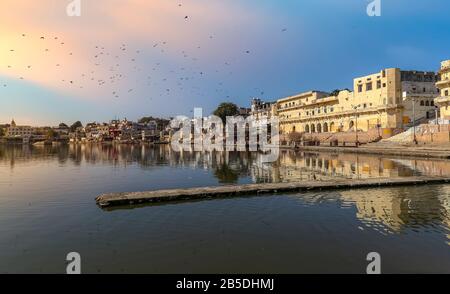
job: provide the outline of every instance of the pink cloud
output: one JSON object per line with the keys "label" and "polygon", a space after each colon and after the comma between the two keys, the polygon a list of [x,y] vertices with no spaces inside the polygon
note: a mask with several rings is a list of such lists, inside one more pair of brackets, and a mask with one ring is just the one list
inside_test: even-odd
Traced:
{"label": "pink cloud", "polygon": [[[82,95],[84,89],[95,90],[96,98],[105,94],[101,89],[93,88],[86,79],[95,75],[95,81],[108,77],[109,65],[96,65],[94,45],[99,43],[113,54],[122,43],[136,44],[149,51],[155,43],[166,42],[164,58],[174,61],[184,58],[180,51],[202,47],[208,42],[210,48],[201,52],[202,60],[206,63],[214,58],[233,55],[226,40],[236,31],[243,27],[249,28],[258,21],[258,14],[241,7],[220,1],[183,1],[181,8],[178,1],[158,0],[149,1],[145,0],[114,0],[82,1],[82,17],[67,17],[64,7],[71,1],[42,0],[38,1],[18,0],[3,0],[0,7],[0,32],[1,36],[0,51],[1,60],[0,73],[13,77],[23,77],[50,87]],[[219,31],[224,34],[218,42],[210,42],[209,38]],[[41,40],[39,36],[45,36],[46,40]],[[69,83],[76,80],[79,84]],[[21,37],[22,32],[27,37]],[[53,40],[56,35],[59,40]],[[11,48],[16,51],[10,52]]]}

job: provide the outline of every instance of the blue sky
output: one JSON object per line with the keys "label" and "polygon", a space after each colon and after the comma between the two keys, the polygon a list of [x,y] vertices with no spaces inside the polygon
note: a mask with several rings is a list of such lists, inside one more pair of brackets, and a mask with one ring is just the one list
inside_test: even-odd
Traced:
{"label": "blue sky", "polygon": [[[184,7],[178,7],[177,2],[168,0],[159,6],[148,7],[149,15],[137,13],[148,5],[140,0],[130,0],[130,5],[114,9],[115,0],[111,0],[107,8],[98,5],[106,0],[100,0],[86,5],[83,16],[77,20],[59,15],[65,11],[51,4],[52,0],[43,0],[41,6],[29,16],[14,4],[22,1],[5,0],[0,6],[0,50],[7,51],[10,45],[16,52],[0,52],[0,123],[7,122],[13,117],[20,122],[38,124],[55,124],[61,121],[106,121],[118,116],[136,119],[144,115],[169,116],[189,113],[195,107],[203,107],[208,114],[221,101],[229,101],[248,107],[251,96],[271,100],[311,89],[329,91],[338,88],[351,88],[353,78],[375,72],[388,67],[437,71],[441,60],[450,59],[450,0],[382,0],[382,16],[369,18],[366,13],[367,0],[339,0],[271,1],[267,0],[227,1],[199,0],[181,1]],[[67,66],[60,74],[49,70],[63,55],[43,57],[32,74],[14,65],[25,58],[36,46],[26,48],[16,37],[24,32],[31,36],[52,33],[67,41],[68,50],[81,57],[76,60],[64,60]],[[141,52],[134,62],[127,56],[128,64],[122,60],[120,73],[124,76],[120,83],[100,86],[81,81],[80,75],[89,71],[95,61],[91,55],[99,54],[93,46],[101,42],[111,54],[118,54],[120,45],[126,43],[128,51],[135,50]],[[66,85],[60,81],[64,75],[76,80],[74,84]],[[105,77],[110,63],[101,64]],[[24,56],[12,56],[22,48]],[[111,92],[121,92],[120,98],[112,96]],[[9,63],[13,64],[13,69],[5,67]],[[185,14],[191,18],[184,19]]]}

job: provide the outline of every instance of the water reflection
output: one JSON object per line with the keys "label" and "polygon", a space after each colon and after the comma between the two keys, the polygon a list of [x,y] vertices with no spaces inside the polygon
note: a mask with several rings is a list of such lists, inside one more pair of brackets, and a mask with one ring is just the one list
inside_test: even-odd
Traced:
{"label": "water reflection", "polygon": [[409,230],[418,231],[433,231],[440,232],[444,231],[450,241],[450,186],[446,185],[430,185],[428,186],[400,187],[391,188],[373,189],[342,190],[335,194],[331,193],[311,193],[294,196],[290,196],[312,206],[321,204],[338,202],[340,207],[350,209],[354,207],[356,210],[356,216],[362,223],[365,227],[370,228],[384,234],[401,233]]}
{"label": "water reflection", "polygon": [[[370,155],[319,153],[307,153],[285,150],[281,152],[279,160],[271,164],[259,164],[257,153],[245,152],[173,152],[169,146],[162,145],[158,146],[104,145],[72,145],[54,147],[0,146],[0,162],[8,163],[11,168],[21,164],[44,161],[55,160],[61,165],[69,163],[76,165],[86,164],[95,165],[127,166],[136,164],[142,169],[154,169],[161,166],[184,167],[209,171],[217,180],[218,184],[238,183],[239,179],[247,178],[254,182],[283,182],[309,180],[325,181],[340,178],[404,177],[416,175],[450,175],[450,161],[442,160],[384,158],[380,156]],[[354,205],[357,210],[356,216],[367,225],[386,233],[407,228],[416,228],[422,226],[435,226],[443,223],[449,225],[449,198],[450,190],[447,186],[422,187],[373,190],[369,193],[365,193],[361,190],[343,191],[339,193],[339,197],[330,200],[340,201],[342,206]],[[323,199],[315,199],[313,194],[301,195],[302,199],[314,203]]]}
{"label": "water reflection", "polygon": [[[363,262],[368,250],[376,250],[387,257],[384,265],[387,271],[447,272],[450,264],[450,185],[413,186],[319,192],[271,196],[238,198],[148,206],[144,209],[119,209],[108,212],[99,209],[94,202],[94,197],[103,192],[129,191],[253,182],[275,182],[309,180],[325,181],[338,178],[405,177],[415,175],[450,175],[450,161],[442,160],[387,158],[371,155],[309,153],[282,151],[276,163],[261,165],[257,153],[215,152],[174,152],[167,146],[125,146],[80,145],[45,147],[0,146],[0,268],[0,272],[23,272],[25,268],[35,272],[59,272],[60,256],[64,256],[77,243],[77,249],[98,261],[98,267],[113,272],[121,271],[125,268],[132,272],[206,272],[210,269],[220,273],[225,269],[235,272],[359,272],[366,264],[354,265],[354,259]],[[89,273],[98,269],[92,265],[86,265]],[[325,268],[316,268],[321,257]],[[107,252],[121,252],[121,258],[117,255],[111,256]],[[415,256],[415,264],[410,263],[410,256]],[[274,256],[272,262],[267,256]]]}
{"label": "water reflection", "polygon": [[258,159],[262,155],[254,152],[198,152],[190,151],[174,152],[168,145],[151,146],[113,145],[70,145],[68,146],[49,146],[41,147],[19,146],[0,146],[0,162],[13,168],[17,165],[40,161],[57,160],[59,164],[65,165],[70,161],[73,165],[90,164],[97,164],[117,166],[138,165],[143,169],[151,169],[159,166],[186,167],[197,169],[211,170],[220,183],[237,183],[240,178],[250,177],[253,182],[284,182],[308,180],[316,180],[325,181],[340,178],[355,178],[359,179],[383,177],[404,177],[425,175],[430,176],[450,176],[450,160],[438,160],[402,158],[385,158],[375,155],[370,155],[300,152],[289,150],[281,150],[279,160],[270,164],[261,164]]}

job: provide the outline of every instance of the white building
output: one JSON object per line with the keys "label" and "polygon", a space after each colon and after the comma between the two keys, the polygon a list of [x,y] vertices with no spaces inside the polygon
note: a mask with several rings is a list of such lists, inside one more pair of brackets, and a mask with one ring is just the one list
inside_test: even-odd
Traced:
{"label": "white building", "polygon": [[10,126],[6,128],[6,132],[5,136],[7,137],[14,138],[30,138],[33,132],[33,128],[30,126],[17,126],[14,120],[13,119]]}

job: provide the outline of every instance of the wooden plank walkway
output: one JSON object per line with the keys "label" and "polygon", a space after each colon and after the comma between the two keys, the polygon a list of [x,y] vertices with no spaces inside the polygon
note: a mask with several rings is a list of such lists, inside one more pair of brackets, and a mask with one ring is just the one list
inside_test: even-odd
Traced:
{"label": "wooden plank walkway", "polygon": [[443,183],[450,183],[450,177],[427,177],[384,178],[376,178],[360,180],[350,179],[342,179],[331,181],[307,181],[292,183],[274,183],[235,185],[181,189],[160,190],[141,192],[112,193],[100,195],[96,199],[97,204],[102,207],[116,206],[121,205],[130,205],[147,203],[192,200],[215,198],[222,198],[249,195],[303,192],[307,191],[320,190],[350,189],[389,186],[419,185]]}

